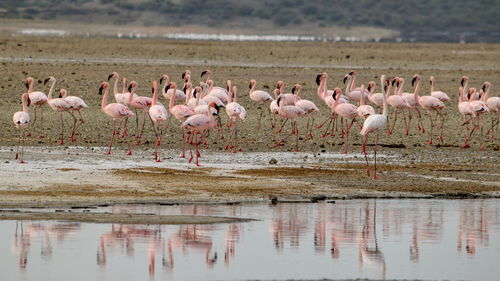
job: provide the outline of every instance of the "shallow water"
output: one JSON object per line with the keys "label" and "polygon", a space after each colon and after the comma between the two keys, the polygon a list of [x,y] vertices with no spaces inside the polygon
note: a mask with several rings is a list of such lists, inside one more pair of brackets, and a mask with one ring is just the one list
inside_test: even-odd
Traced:
{"label": "shallow water", "polygon": [[380,279],[497,280],[500,273],[498,262],[500,255],[500,199],[481,200],[359,200],[312,204],[292,204],[196,205],[167,206],[151,205],[117,206],[90,211],[102,211],[167,214],[212,215],[256,218],[260,221],[232,224],[167,226],[104,224],[33,221],[0,221],[1,276],[15,280],[212,280],[362,278]]}

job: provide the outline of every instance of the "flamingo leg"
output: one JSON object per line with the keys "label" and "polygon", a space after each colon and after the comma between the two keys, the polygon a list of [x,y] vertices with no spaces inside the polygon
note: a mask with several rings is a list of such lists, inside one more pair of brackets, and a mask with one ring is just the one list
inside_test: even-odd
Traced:
{"label": "flamingo leg", "polygon": [[18,141],[16,143],[16,152],[15,159],[18,160],[20,156],[19,153],[19,149],[21,142],[21,140],[23,132],[20,128],[18,128],[19,138],[18,136]]}
{"label": "flamingo leg", "polygon": [[75,132],[77,124],[78,119],[74,116],[73,112],[69,111],[68,112],[73,119],[73,123],[72,132],[69,138],[72,142],[76,141],[76,137]]}
{"label": "flamingo leg", "polygon": [[375,139],[374,154],[374,174],[373,179],[379,179],[378,175],[377,174],[377,152],[378,140],[379,136],[377,132]]}
{"label": "flamingo leg", "polygon": [[440,134],[440,142],[443,143],[444,143],[444,135],[443,133],[444,129],[445,117],[442,113],[441,111],[438,111],[439,116],[441,117]]}
{"label": "flamingo leg", "polygon": [[[409,133],[410,124],[409,123],[407,120],[406,115],[403,109],[402,114],[403,114],[403,118],[405,125],[405,135],[408,135]],[[410,114],[411,110],[410,108],[408,111],[408,114]]]}
{"label": "flamingo leg", "polygon": [[58,113],[60,114],[61,126],[61,139],[59,143],[61,145],[65,144],[64,143],[64,122],[62,112]]}
{"label": "flamingo leg", "polygon": [[326,136],[330,128],[330,126],[334,126],[334,122],[336,118],[337,117],[332,114],[333,115],[319,126],[316,128],[321,128],[327,120],[328,121],[329,121],[327,126],[324,132],[321,136],[321,138],[327,137]]}
{"label": "flamingo leg", "polygon": [[257,129],[260,129],[261,125],[261,121],[263,113],[262,107],[260,106],[259,105],[257,109],[259,110],[259,116]]}
{"label": "flamingo leg", "polygon": [[39,134],[38,138],[44,138],[43,133],[43,108],[41,105],[40,107],[41,114],[40,119],[40,136]]}
{"label": "flamingo leg", "polygon": [[289,119],[285,119],[282,123],[282,126],[281,124],[279,131],[278,129],[277,133],[281,133],[284,127],[288,120]]}
{"label": "flamingo leg", "polygon": [[25,139],[26,137],[24,136],[24,132],[22,133],[21,144],[21,148],[20,159],[19,163],[23,164],[27,162],[24,161],[24,153]]}
{"label": "flamingo leg", "polygon": [[430,111],[427,111],[427,112],[429,119],[430,123],[430,127],[429,140],[425,143],[433,145],[432,144],[433,142],[432,143],[433,135],[433,129],[434,125]]}
{"label": "flamingo leg", "polygon": [[368,132],[364,137],[363,143],[362,146],[362,151],[365,157],[366,167],[366,171],[368,176],[370,176],[370,168],[368,160],[368,157],[366,149],[366,145],[368,140],[369,134]]}
{"label": "flamingo leg", "polygon": [[394,109],[394,119],[393,124],[391,128],[388,132],[389,135],[392,134],[397,120],[398,110],[399,109]]}
{"label": "flamingo leg", "polygon": [[36,129],[35,125],[37,120],[37,106],[34,106],[34,119],[31,125],[27,136],[31,137],[30,136],[32,135],[32,131],[33,131],[35,135],[36,133]]}
{"label": "flamingo leg", "polygon": [[184,128],[181,128],[180,131],[181,140],[182,152],[181,156],[178,157],[180,158],[185,158],[185,135],[184,131],[185,132]]}
{"label": "flamingo leg", "polygon": [[333,112],[332,115],[326,119],[321,124],[316,127],[316,128],[320,129],[318,128],[322,128],[323,125],[329,121],[331,121],[331,120],[333,116]]}
{"label": "flamingo leg", "polygon": [[200,167],[203,166],[199,164],[199,160],[200,154],[198,144],[199,144],[197,138],[198,132],[195,131],[195,137],[194,135],[195,141],[196,157],[196,166]]}
{"label": "flamingo leg", "polygon": [[466,137],[464,145],[461,146],[461,148],[469,148],[470,146],[470,139],[476,128],[474,125],[471,130],[467,136]]}
{"label": "flamingo leg", "polygon": [[104,154],[108,154],[108,155],[112,153],[111,148],[112,150],[112,144],[115,134],[115,125],[116,121],[114,118],[112,122],[113,124],[113,128],[110,141],[109,144],[109,148],[107,152]]}
{"label": "flamingo leg", "polygon": [[[121,121],[120,126],[120,128],[123,122],[123,131],[122,138],[124,138],[128,137],[127,127],[128,117],[125,117],[125,119]],[[119,135],[119,131],[117,131],[116,134]]]}

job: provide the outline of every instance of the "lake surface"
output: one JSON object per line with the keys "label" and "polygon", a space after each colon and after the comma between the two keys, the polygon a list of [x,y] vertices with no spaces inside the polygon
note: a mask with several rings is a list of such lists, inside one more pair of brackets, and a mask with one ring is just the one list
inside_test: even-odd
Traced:
{"label": "lake surface", "polygon": [[500,199],[482,200],[359,200],[312,204],[288,204],[196,205],[167,206],[151,205],[117,206],[90,211],[143,213],[230,216],[260,219],[246,223],[204,225],[133,225],[76,223],[45,221],[0,221],[0,280],[242,280],[257,279],[272,280],[295,279],[343,279],[347,278],[461,280],[500,280]]}

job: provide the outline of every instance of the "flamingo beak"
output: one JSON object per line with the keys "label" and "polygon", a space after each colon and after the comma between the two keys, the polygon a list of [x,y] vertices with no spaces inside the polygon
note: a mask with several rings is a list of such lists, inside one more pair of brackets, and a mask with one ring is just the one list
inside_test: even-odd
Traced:
{"label": "flamingo beak", "polygon": [[252,87],[252,83],[249,84],[249,89],[253,88]]}
{"label": "flamingo beak", "polygon": [[163,83],[163,77],[161,77],[159,81],[160,85]]}
{"label": "flamingo beak", "polygon": [[63,97],[61,92],[59,92],[59,98],[62,98]]}
{"label": "flamingo beak", "polygon": [[99,88],[98,94],[101,95],[102,95],[102,92],[104,87],[102,84]]}
{"label": "flamingo beak", "polygon": [[295,94],[296,89],[295,85],[292,89],[292,94]]}
{"label": "flamingo beak", "polygon": [[153,95],[154,93],[154,87],[152,87],[151,92]]}
{"label": "flamingo beak", "polygon": [[465,80],[465,79],[462,78],[461,81],[461,85],[463,88]]}
{"label": "flamingo beak", "polygon": [[322,74],[318,74],[316,77],[316,81],[315,79],[317,85],[319,86],[321,81],[321,78]]}
{"label": "flamingo beak", "polygon": [[128,91],[131,92],[132,88],[132,84],[128,86]]}
{"label": "flamingo beak", "polygon": [[486,92],[486,89],[487,85],[485,84],[484,83],[482,88],[483,92]]}
{"label": "flamingo beak", "polygon": [[51,78],[46,78],[43,83],[44,87],[50,79]]}
{"label": "flamingo beak", "polygon": [[356,72],[354,71],[352,71],[348,74],[351,75],[352,75]]}
{"label": "flamingo beak", "polygon": [[414,76],[412,80],[412,85],[413,87],[417,79],[417,76]]}
{"label": "flamingo beak", "polygon": [[25,81],[25,85],[28,90],[29,88],[29,82],[27,81]]}
{"label": "flamingo beak", "polygon": [[112,74],[108,75],[107,81],[108,79],[108,81],[115,75]]}
{"label": "flamingo beak", "polygon": [[206,70],[201,72],[201,76],[199,77],[203,77],[208,71]]}
{"label": "flamingo beak", "polygon": [[30,106],[31,102],[30,98],[29,97],[28,95],[27,102],[27,106]]}
{"label": "flamingo beak", "polygon": [[350,76],[350,74],[349,74],[347,75],[343,78],[343,83],[345,86],[348,76]]}
{"label": "flamingo beak", "polygon": [[371,85],[369,84],[367,88],[367,89],[370,93],[371,89]]}
{"label": "flamingo beak", "polygon": [[183,74],[182,72],[181,79],[185,79],[186,73],[185,71]]}

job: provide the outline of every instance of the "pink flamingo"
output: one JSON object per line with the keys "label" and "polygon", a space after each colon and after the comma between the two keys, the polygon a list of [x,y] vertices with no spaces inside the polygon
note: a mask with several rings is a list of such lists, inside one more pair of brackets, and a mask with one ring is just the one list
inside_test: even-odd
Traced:
{"label": "pink flamingo", "polygon": [[[135,110],[136,110],[136,144],[138,146],[141,142],[142,131],[143,132],[147,117],[149,113],[149,109],[152,103],[152,97],[140,96],[136,95],[135,92],[139,84],[135,81],[130,81],[128,89],[131,94],[128,97],[127,105]],[[137,111],[143,111],[143,120],[140,130],[139,127],[139,118],[137,114]]]}
{"label": "pink flamingo", "polygon": [[[192,108],[186,105],[175,105],[175,99],[170,99],[169,104],[169,110],[171,115],[181,122],[183,122],[189,118],[191,116],[195,115],[195,113]],[[184,127],[181,126],[180,132],[181,136],[182,152],[181,158],[185,158],[185,148],[184,144],[185,140],[185,132]],[[175,82],[170,82],[166,88],[166,89],[170,89],[171,88],[176,90],[177,86]],[[186,100],[188,97],[188,95],[186,95]]]}
{"label": "pink flamingo", "polygon": [[[71,136],[70,137],[71,141],[76,141],[76,133],[77,127],[84,123],[85,122],[82,115],[81,114],[81,110],[89,107],[87,105],[80,97],[74,96],[68,96],[67,90],[65,89],[60,89],[60,97],[62,98],[71,105],[71,107],[70,111],[68,111],[73,118],[74,122]],[[79,122],[81,123],[77,124],[78,120],[73,113],[74,111],[78,112],[80,118]]]}
{"label": "pink flamingo", "polygon": [[375,87],[376,87],[376,83],[374,81],[370,81],[367,88],[369,93],[369,100],[378,107],[382,107],[383,106],[383,102],[384,96],[383,98],[383,93],[374,93]]}
{"label": "pink flamingo", "polygon": [[166,109],[162,104],[158,103],[158,83],[155,79],[153,82],[153,96],[151,105],[149,108],[149,115],[152,121],[153,121],[156,138],[155,153],[155,162],[161,162],[158,150],[161,142],[164,127],[163,125],[166,121],[169,115]]}
{"label": "pink flamingo", "polygon": [[491,83],[487,82],[485,82],[486,89],[485,94],[483,99],[488,107],[490,111],[491,123],[491,127],[489,131],[486,134],[491,133],[491,137],[492,139],[496,139],[497,132],[495,132],[495,128],[496,126],[496,131],[498,131],[498,126],[500,122],[500,97],[489,97],[490,87],[491,89]]}
{"label": "pink flamingo", "polygon": [[[32,104],[34,108],[34,119],[32,125],[33,129],[35,126],[37,119],[37,110],[39,107],[41,112],[40,125],[40,133],[39,138],[43,138],[44,136],[42,135],[43,131],[43,105],[47,102],[48,98],[47,97],[43,92],[37,91],[33,91],[34,84],[34,80],[32,77],[28,77],[25,82],[26,88],[27,86],[30,102],[30,104]],[[27,136],[31,136],[31,132],[29,132]]]}
{"label": "pink flamingo", "polygon": [[[108,151],[104,154],[111,154],[112,143],[115,135],[116,134],[115,125],[117,119],[123,120],[128,117],[135,116],[135,115],[127,106],[120,103],[110,103],[109,105],[107,100],[109,92],[109,83],[105,82],[102,82],[99,89],[99,95],[101,95],[104,88],[104,94],[102,99],[101,106],[102,111],[112,118],[113,128]],[[129,141],[127,141],[128,148],[127,155],[131,155],[132,154]]]}
{"label": "pink flamingo", "polygon": [[274,146],[277,147],[283,145],[285,141],[288,137],[292,135],[296,135],[296,142],[294,150],[295,152],[299,151],[298,144],[298,136],[299,132],[296,119],[303,116],[307,113],[303,109],[297,106],[293,105],[285,105],[284,99],[285,99],[283,95],[279,95],[277,99],[277,103],[279,107],[278,114],[283,118],[291,120],[291,133],[288,135]]}
{"label": "pink flamingo", "polygon": [[437,98],[443,102],[447,102],[451,100],[450,99],[448,95],[445,92],[441,91],[436,91],[435,88],[435,81],[434,76],[430,76],[431,97],[432,96],[436,98]]}
{"label": "pink flamingo", "polygon": [[61,139],[59,143],[60,145],[64,144],[64,127],[63,112],[69,112],[69,111],[72,107],[65,99],[61,98],[52,98],[52,93],[56,83],[56,79],[52,76],[44,80],[44,85],[46,85],[49,81],[52,83],[48,94],[48,99],[47,103],[54,111],[59,113],[61,122]]}
{"label": "pink flamingo", "polygon": [[[162,84],[164,80],[165,82],[164,87],[162,87],[162,94],[166,100],[170,100],[171,97],[174,93],[173,89],[168,89],[170,90],[166,91],[166,86],[170,83],[170,79],[168,75],[165,74],[164,73],[160,79],[160,84]],[[180,101],[184,101],[186,98],[186,96],[184,92],[178,89],[175,92],[175,99]],[[183,74],[183,78],[187,83],[190,79],[190,77],[189,73],[187,77],[184,72]]]}
{"label": "pink flamingo", "polygon": [[[414,93],[405,92],[403,91],[404,85],[405,80],[403,78],[399,78],[400,84],[398,91],[399,93],[406,102],[410,107],[408,110],[408,124],[406,128],[407,128],[405,134],[407,135],[409,134],[409,130],[413,116],[412,110],[414,110],[417,114],[417,129],[424,134],[425,130],[423,126],[420,110],[418,108],[418,103],[415,102],[415,90]],[[406,121],[406,116],[403,110],[403,116]]]}
{"label": "pink flamingo", "polygon": [[345,91],[349,99],[350,100],[354,102],[360,102],[361,98],[361,93],[363,93],[365,99],[369,99],[369,93],[367,90],[361,91],[361,88],[355,86],[357,74],[356,70],[352,70],[351,72],[347,74],[344,78],[344,85],[349,77],[349,83],[347,83],[348,87],[349,87],[349,91]]}
{"label": "pink flamingo", "polygon": [[[481,119],[480,119],[483,114],[489,112],[489,109],[483,98],[484,98],[484,94],[481,99],[478,99],[476,93],[477,92],[475,88],[470,88],[469,91],[470,100],[469,101],[470,107],[473,113],[472,117],[473,117],[472,121],[474,127],[481,130],[481,134],[483,131],[483,126],[481,123]],[[488,87],[487,84],[484,84],[482,89],[481,92],[483,92]],[[483,144],[481,141],[480,150],[484,150],[485,149]],[[478,95],[481,96],[481,94]]]}
{"label": "pink flamingo", "polygon": [[[321,128],[328,122],[327,127],[325,131],[321,136],[323,139],[327,134],[331,125],[333,124],[332,129],[330,136],[334,136],[334,130],[336,130],[336,122],[334,125],[333,121],[336,120],[332,105],[336,101],[333,97],[334,90],[327,90],[328,75],[325,71],[316,75],[316,82],[318,86],[317,95],[321,98],[331,111],[331,115],[316,128]],[[349,101],[348,98],[341,94],[339,103],[344,103]]]}
{"label": "pink flamingo", "polygon": [[202,94],[201,87],[197,87],[199,91],[193,90],[193,85],[189,82],[184,84],[184,90],[186,91],[187,105],[194,110],[197,107],[201,105],[208,105],[208,103],[204,100],[202,98],[203,92]]}
{"label": "pink flamingo", "polygon": [[267,102],[271,102],[274,100],[273,98],[268,92],[260,90],[255,90],[257,82],[253,79],[250,80],[249,89],[249,95],[251,100],[259,104],[258,109],[260,112],[258,122],[258,128],[260,128],[261,124],[261,119],[263,114],[263,110],[261,106],[265,104]]}
{"label": "pink flamingo", "polygon": [[[116,102],[125,105],[127,105],[129,99],[130,93],[127,89],[127,79],[125,78],[122,79],[122,93],[118,93],[118,88],[119,74],[116,72],[114,72],[109,75],[108,76],[108,82],[109,82],[111,78],[115,78],[114,86],[113,87],[113,91],[114,97]],[[126,118],[119,121],[124,124],[123,125],[123,132],[122,137],[126,137],[128,136],[127,129],[127,124],[128,118]],[[118,130],[117,132],[116,130],[115,134],[119,134]]]}
{"label": "pink flamingo", "polygon": [[[363,140],[362,150],[365,155],[365,157],[367,168],[367,175],[370,176],[370,167],[368,161],[366,150],[366,145],[368,140],[369,134],[373,132],[376,133],[374,151],[374,179],[378,179],[376,167],[376,162],[377,148],[379,136],[379,132],[385,128],[387,122],[388,116],[388,111],[387,94],[382,93],[383,103],[383,110],[382,114],[375,114],[371,115],[366,119],[360,132],[360,134],[364,136],[364,142]],[[382,74],[381,79],[381,85],[384,92],[384,89],[386,93],[390,93],[390,85],[389,80],[386,80],[386,76]]]}
{"label": "pink flamingo", "polygon": [[278,115],[279,111],[279,106],[277,102],[277,99],[279,95],[279,89],[275,89],[273,92],[274,96],[274,100],[272,100],[269,107],[270,113],[272,117],[271,124],[271,128],[274,129],[275,127],[275,115]]}
{"label": "pink flamingo", "polygon": [[[463,89],[465,88],[461,87],[459,89],[458,109],[460,113],[461,113],[463,117],[463,121],[461,125],[462,126],[467,125],[470,120],[466,120],[466,115],[472,116],[473,112],[470,106],[469,100],[465,98],[465,93]],[[460,147],[465,148],[466,148],[470,147],[469,140],[475,129],[474,126],[472,130],[466,137],[465,142],[463,146]],[[468,127],[467,126],[466,131],[468,131]]]}
{"label": "pink flamingo", "polygon": [[[208,82],[206,83],[204,83],[203,88],[207,89],[206,90],[202,92],[202,100],[208,104],[212,102],[216,103],[218,107],[225,107],[224,101],[218,97],[218,95],[209,93],[209,89],[213,86],[213,82],[212,80],[208,80]],[[205,84],[208,86],[209,87],[205,87]]]}
{"label": "pink flamingo", "polygon": [[440,141],[443,142],[443,136],[444,118],[442,115],[441,110],[445,107],[444,103],[435,97],[430,96],[419,96],[418,92],[420,87],[421,76],[417,74],[412,78],[412,85],[416,83],[415,89],[414,96],[415,103],[422,107],[427,113],[430,122],[430,126],[429,141],[427,141],[427,144],[432,144],[432,130],[434,126],[434,123],[431,115],[431,111],[435,111],[441,118],[441,126]]}
{"label": "pink flamingo", "polygon": [[[358,116],[363,119],[365,119],[374,114],[375,114],[375,110],[371,105],[367,105],[365,102],[365,98],[364,95],[360,95],[360,103],[357,109]],[[363,83],[360,87],[360,92],[364,92],[365,88],[365,86]]]}
{"label": "pink flamingo", "polygon": [[389,91],[386,92],[386,97],[388,104],[392,106],[394,110],[394,119],[392,127],[389,129],[388,134],[392,134],[396,123],[398,111],[402,111],[404,116],[405,126],[406,132],[410,131],[409,130],[405,115],[404,114],[404,109],[408,109],[411,108],[411,107],[401,95],[399,89],[403,82],[404,84],[404,79],[396,77],[392,82],[392,83],[394,87],[394,83],[398,83],[394,90],[394,94],[392,95],[391,96]]}
{"label": "pink flamingo", "polygon": [[295,85],[292,89],[292,94],[294,94],[296,100],[294,105],[299,107],[306,112],[308,119],[307,117],[308,120],[306,128],[306,136],[305,140],[313,139],[312,130],[312,129],[314,125],[314,117],[313,113],[316,112],[320,112],[319,108],[312,101],[304,99],[301,99],[300,94],[301,89],[301,85],[299,84],[295,84]]}
{"label": "pink flamingo", "polygon": [[[216,126],[216,121],[210,111],[208,111],[207,114],[197,114],[193,115],[188,118],[181,124],[181,128],[189,128],[192,132],[192,136],[190,136],[194,139],[196,159],[195,162],[196,166],[201,166],[199,163],[199,159],[200,155],[198,145],[199,145],[198,136],[202,131],[207,131],[211,129]],[[209,106],[215,109],[218,115],[219,111],[218,106],[214,103],[210,103]],[[191,145],[190,148],[191,156],[189,161],[190,163],[193,159],[192,149],[191,148],[193,141],[190,142]]]}
{"label": "pink flamingo", "polygon": [[[345,134],[345,147],[343,153],[348,154],[348,146],[349,132],[354,122],[359,122],[356,120],[357,114],[357,107],[349,103],[339,103],[340,97],[342,93],[342,89],[336,88],[334,90],[333,96],[335,100],[334,104],[332,106],[334,112],[336,116],[341,116],[342,134],[342,138]],[[348,123],[347,118],[352,120],[350,124]],[[344,123],[345,118],[345,122],[346,130],[343,129]],[[337,101],[337,95],[339,98]]]}
{"label": "pink flamingo", "polygon": [[[232,131],[232,144],[228,143],[225,148],[227,150],[232,148],[234,153],[241,152],[242,150],[241,145],[238,141],[238,124],[240,120],[242,121],[246,119],[247,115],[246,109],[237,102],[236,93],[237,89],[236,86],[231,86],[228,97],[228,103],[226,106],[226,112],[229,118],[229,126]],[[232,84],[228,81],[228,87]]]}
{"label": "pink flamingo", "polygon": [[[227,103],[228,101],[228,96],[229,94],[227,89],[221,87],[215,86],[214,85],[212,80],[212,85],[211,83],[209,90],[208,88],[208,93],[209,95],[213,95],[219,98],[223,103]],[[205,82],[206,83],[208,84],[211,79],[212,71],[207,69],[201,73],[201,77],[202,77],[207,74],[207,78]]]}
{"label": "pink flamingo", "polygon": [[282,102],[283,102],[285,106],[293,106],[295,103],[295,95],[292,93],[284,93],[285,83],[282,81],[278,81],[276,85],[279,90],[280,90],[280,94],[282,97]]}
{"label": "pink flamingo", "polygon": [[[29,95],[26,91],[26,93],[22,94],[21,98],[22,102],[22,111],[19,111],[13,114],[13,121],[17,129],[20,133],[18,142],[16,148],[16,155],[15,159],[19,159],[19,163],[25,163],[24,158],[24,141],[25,137],[23,131],[28,125],[30,121],[30,117],[28,111],[28,107],[30,104],[30,100]],[[21,146],[21,152],[19,152],[19,146]]]}

